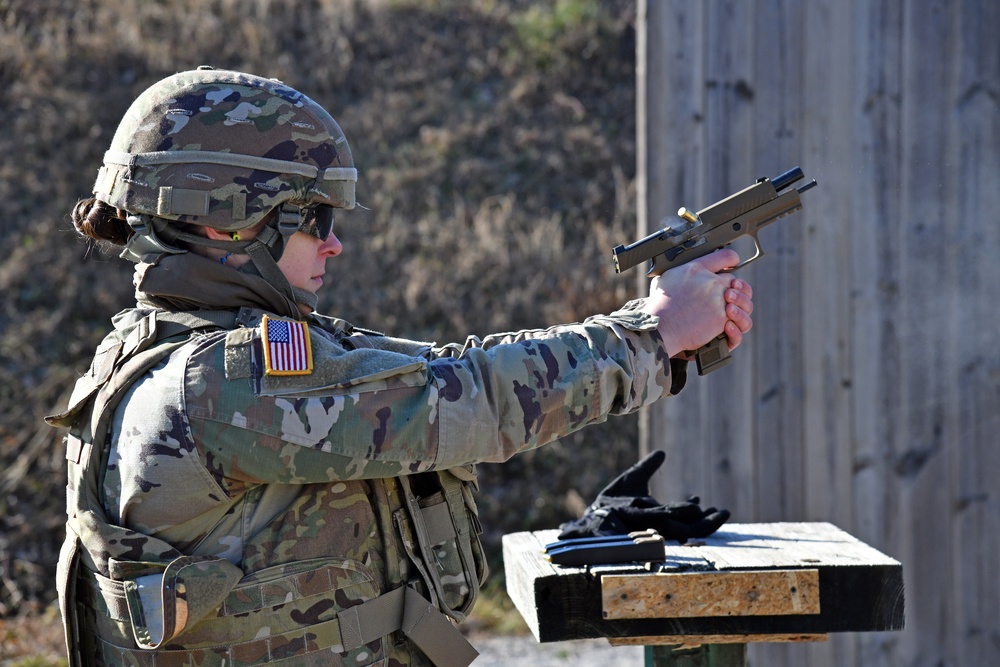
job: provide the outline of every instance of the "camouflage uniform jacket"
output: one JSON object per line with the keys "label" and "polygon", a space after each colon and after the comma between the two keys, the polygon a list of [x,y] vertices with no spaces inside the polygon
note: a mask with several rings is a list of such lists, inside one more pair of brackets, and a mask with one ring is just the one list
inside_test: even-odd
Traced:
{"label": "camouflage uniform jacket", "polygon": [[[340,319],[309,316],[312,371],[298,376],[269,374],[261,325],[266,313],[245,308],[232,328],[208,327],[171,339],[169,352],[123,388],[98,465],[75,481],[97,511],[81,511],[68,525],[81,539],[79,580],[70,579],[68,605],[76,607],[80,651],[86,664],[259,664],[400,665],[431,663],[395,626],[372,637],[370,624],[349,642],[344,611],[410,584],[451,617],[459,621],[472,605],[484,572],[473,493],[476,461],[501,461],[615,414],[629,413],[671,392],[671,372],[652,317],[630,309],[551,329],[499,334],[444,347],[360,332]],[[113,377],[123,362],[101,362],[108,349],[134,338],[136,328],[164,327],[165,312],[133,309],[116,317],[116,330],[100,348],[89,376]],[[438,528],[414,525],[414,515],[441,515],[441,506],[455,528],[446,535],[426,535]],[[99,549],[87,544],[88,534],[105,531]],[[149,573],[156,575],[152,598],[142,584]],[[150,620],[150,607],[164,618]]]}

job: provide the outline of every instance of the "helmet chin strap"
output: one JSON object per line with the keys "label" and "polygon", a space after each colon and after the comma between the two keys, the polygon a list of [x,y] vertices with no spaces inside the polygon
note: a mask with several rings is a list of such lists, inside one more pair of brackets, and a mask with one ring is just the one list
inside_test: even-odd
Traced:
{"label": "helmet chin strap", "polygon": [[291,234],[297,232],[297,225],[293,228],[279,225],[278,229],[269,224],[263,228],[254,241],[249,244],[244,251],[251,260],[239,270],[246,272],[255,272],[267,281],[281,293],[294,302],[305,306],[311,311],[316,309],[319,300],[316,294],[291,285],[277,263]]}
{"label": "helmet chin strap", "polygon": [[292,287],[292,292],[295,297],[294,299],[296,303],[306,306],[310,312],[316,311],[318,304],[318,298],[317,294],[296,287]]}
{"label": "helmet chin strap", "polygon": [[310,311],[314,311],[318,304],[318,298],[316,294],[291,285],[278,266],[276,262],[263,244],[253,243],[245,250],[251,259],[238,271],[259,275],[283,295],[293,302],[307,307]]}

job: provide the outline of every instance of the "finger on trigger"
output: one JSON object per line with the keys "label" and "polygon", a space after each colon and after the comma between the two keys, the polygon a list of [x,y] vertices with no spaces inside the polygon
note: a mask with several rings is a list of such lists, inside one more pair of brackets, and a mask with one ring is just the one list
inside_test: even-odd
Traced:
{"label": "finger on trigger", "polygon": [[699,259],[703,266],[714,273],[719,273],[725,270],[734,268],[739,262],[739,255],[732,249],[724,248],[706,255]]}

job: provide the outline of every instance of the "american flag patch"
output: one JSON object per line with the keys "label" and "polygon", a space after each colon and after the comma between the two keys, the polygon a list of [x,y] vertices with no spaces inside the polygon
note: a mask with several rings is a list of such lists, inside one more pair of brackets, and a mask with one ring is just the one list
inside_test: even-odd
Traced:
{"label": "american flag patch", "polygon": [[262,322],[265,369],[265,375],[306,375],[311,373],[313,369],[310,338],[308,325],[303,322],[269,318],[265,315]]}

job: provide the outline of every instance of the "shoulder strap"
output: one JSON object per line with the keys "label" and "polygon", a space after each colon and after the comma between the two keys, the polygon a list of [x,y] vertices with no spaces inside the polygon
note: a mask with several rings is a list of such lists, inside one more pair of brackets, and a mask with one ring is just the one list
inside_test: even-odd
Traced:
{"label": "shoulder strap", "polygon": [[[157,310],[122,332],[112,334],[100,350],[88,373],[79,379],[67,410],[45,419],[51,425],[71,429],[67,437],[68,478],[66,535],[57,570],[57,585],[70,665],[84,665],[77,641],[76,580],[78,569],[82,567],[107,576],[119,557],[136,568],[150,566],[152,571],[167,571],[172,563],[184,563],[181,553],[164,541],[109,523],[101,501],[98,471],[115,409],[132,384],[174,351],[188,342],[195,331],[232,328],[235,324],[236,313],[221,311],[206,311],[195,313],[166,313]],[[216,561],[194,564],[209,576],[191,578],[192,585],[208,578],[223,597],[243,574],[227,562]],[[176,608],[160,590],[164,602],[158,628],[172,636],[187,625],[167,612]],[[147,635],[145,622],[132,622],[137,642]],[[215,600],[208,595],[209,601],[199,600],[199,614]],[[129,600],[140,616],[145,617],[140,605]],[[138,590],[134,581],[122,583]]]}
{"label": "shoulder strap", "polygon": [[[156,364],[186,342],[195,330],[230,329],[235,327],[237,314],[232,311],[202,311],[173,313],[157,311],[140,320],[113,344],[102,347],[89,372],[78,380],[67,408],[59,413],[45,417],[45,421],[53,426],[82,431],[85,427],[81,422],[87,407],[91,406],[90,414],[92,419],[101,413],[90,402],[104,389],[105,401],[114,400],[113,404],[106,403],[101,407],[114,409],[129,386]],[[83,459],[83,451],[69,446],[66,458],[77,463]],[[109,393],[105,388],[110,381],[116,388]],[[173,339],[167,346],[156,344]],[[91,429],[91,435],[97,435],[99,431]],[[126,362],[130,365],[126,373],[124,367]],[[143,354],[152,347],[154,352]],[[137,356],[138,361],[127,361]]]}
{"label": "shoulder strap", "polygon": [[[103,510],[97,472],[106,446],[114,411],[131,386],[148,371],[177,349],[188,343],[193,332],[206,329],[220,329],[235,319],[235,314],[211,314],[207,311],[194,313],[166,313],[156,310],[136,324],[100,363],[96,376],[93,371],[82,379],[83,387],[76,390],[68,411],[47,419],[49,423],[71,428],[67,443],[70,483],[68,520],[78,534],[83,531],[99,539],[101,546],[85,543],[99,570],[106,573],[109,559],[119,555],[116,551],[135,548],[135,535],[129,530],[109,524]],[[170,546],[162,543],[143,550],[151,554]],[[117,549],[109,549],[109,543],[118,545]]]}
{"label": "shoulder strap", "polygon": [[223,310],[206,310],[202,311],[168,312],[157,314],[156,319],[158,323],[163,323],[163,334],[160,338],[166,338],[188,330],[209,329],[213,328],[224,329],[230,329],[235,328],[238,315],[237,311]]}

